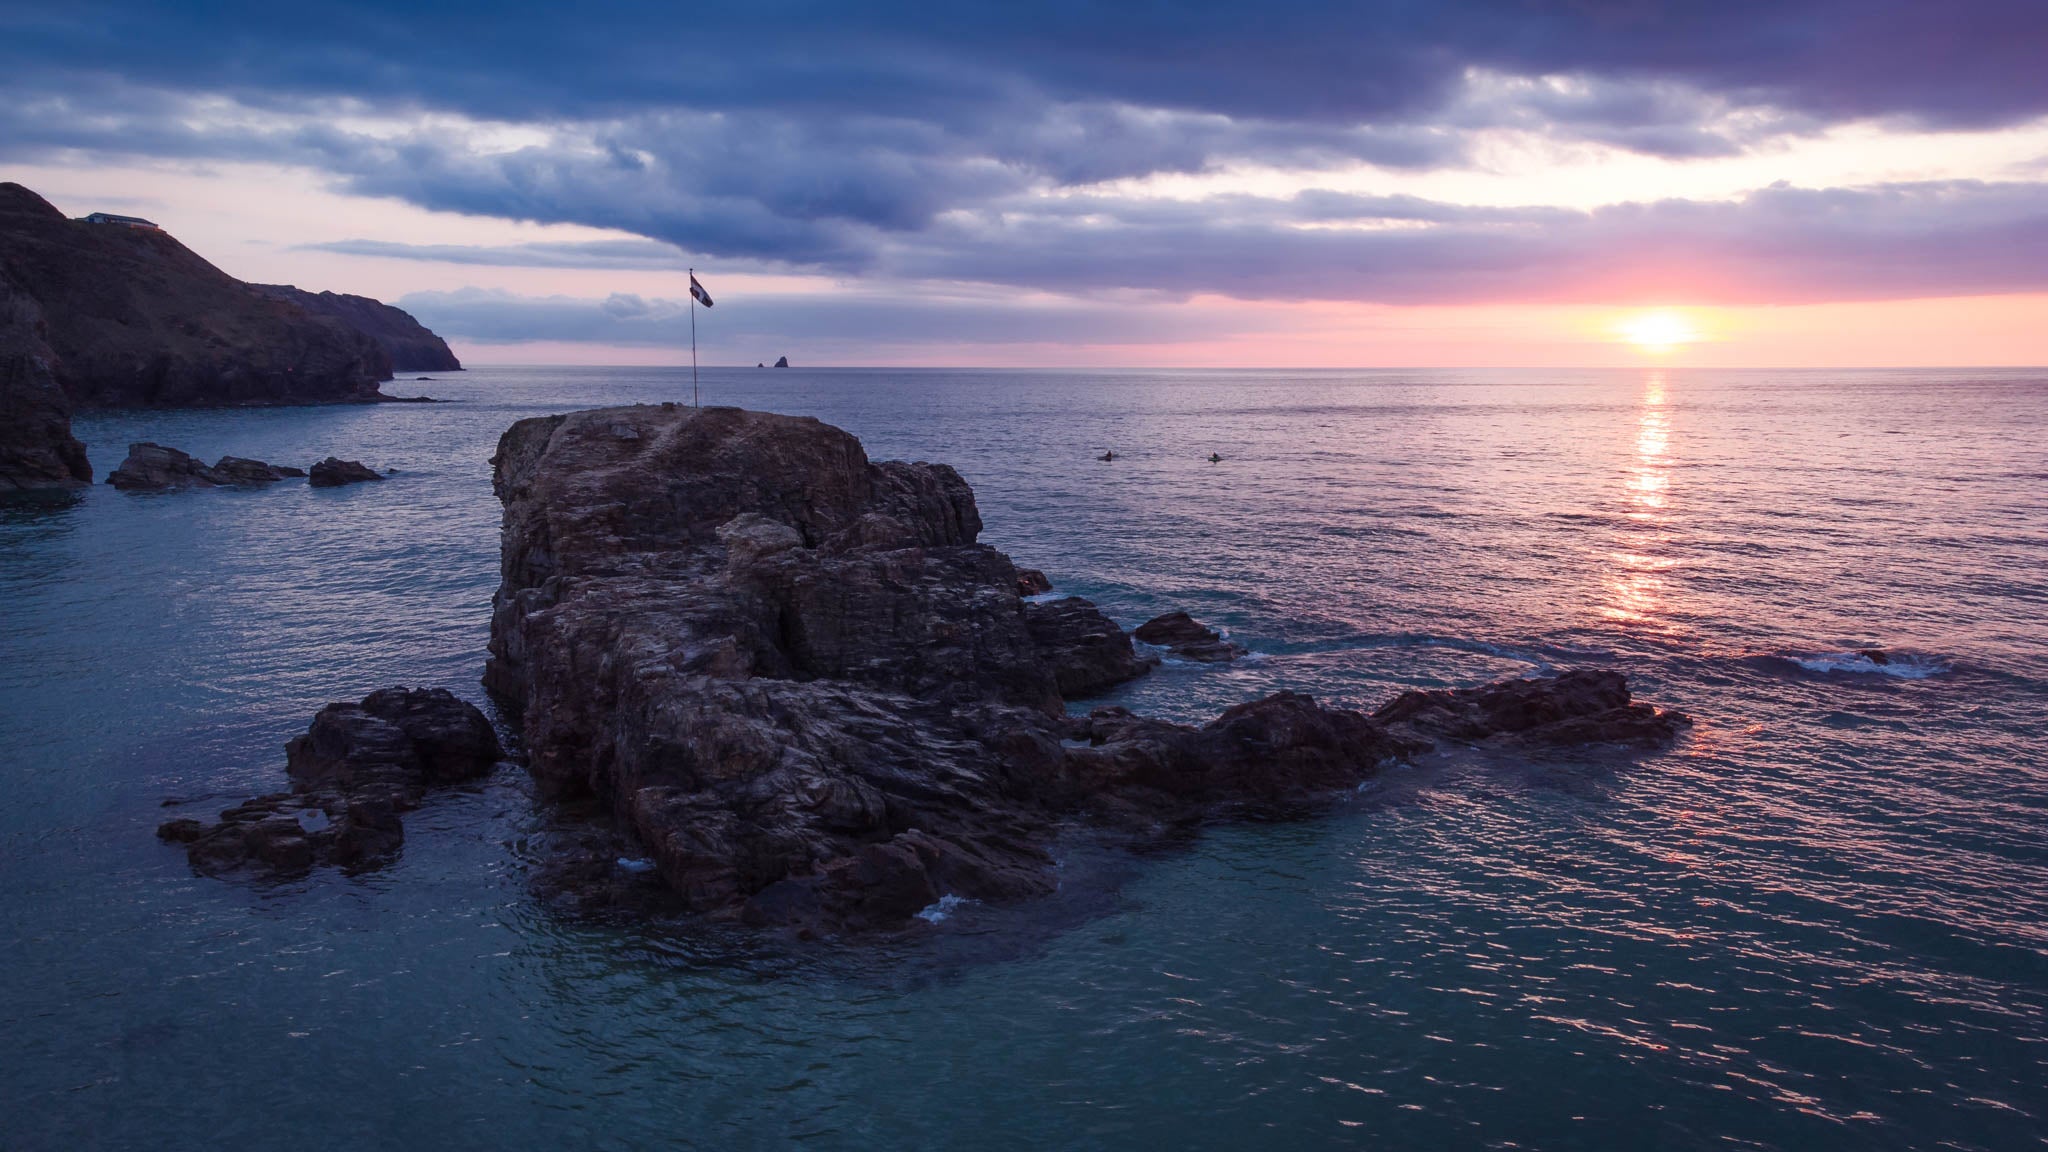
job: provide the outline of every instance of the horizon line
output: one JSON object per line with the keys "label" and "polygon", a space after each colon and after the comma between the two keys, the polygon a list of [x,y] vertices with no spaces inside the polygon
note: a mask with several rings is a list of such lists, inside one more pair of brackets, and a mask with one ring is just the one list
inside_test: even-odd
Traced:
{"label": "horizon line", "polygon": [[[698,366],[698,370],[790,371],[851,370],[930,371],[1125,371],[1138,372],[1269,371],[1684,371],[1958,371],[1987,370],[2048,371],[2048,364],[2002,363],[1954,364],[1921,364],[1745,365],[1624,365],[1602,364],[1558,365],[1214,365],[1192,366],[1160,365],[972,365],[823,364],[778,368],[739,364]],[[691,364],[638,364],[607,362],[534,361],[480,363],[475,368],[620,368],[644,370],[691,370]]]}

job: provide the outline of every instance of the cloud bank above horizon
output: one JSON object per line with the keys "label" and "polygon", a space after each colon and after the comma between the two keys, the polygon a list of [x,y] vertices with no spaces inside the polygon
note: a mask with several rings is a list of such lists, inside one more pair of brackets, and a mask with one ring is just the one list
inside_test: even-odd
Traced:
{"label": "cloud bank above horizon", "polygon": [[[360,204],[346,232],[271,236],[261,267],[302,266],[414,299],[456,337],[492,344],[527,331],[572,344],[659,347],[674,337],[662,317],[682,267],[716,268],[762,300],[745,338],[792,348],[811,338],[858,359],[863,331],[878,345],[1078,342],[1168,347],[1214,325],[1214,300],[1307,305],[1327,328],[1329,307],[1465,308],[1681,305],[1749,308],[2048,294],[2048,7],[2035,2],[1534,3],[956,6],[765,3],[731,11],[634,3],[574,14],[557,6],[221,3],[198,11],[94,0],[60,9],[0,3],[0,166],[86,177],[95,171],[310,172],[326,192]],[[426,235],[384,205],[504,224],[458,237]],[[1233,319],[1236,337],[1284,336],[1286,311],[1260,306]]]}

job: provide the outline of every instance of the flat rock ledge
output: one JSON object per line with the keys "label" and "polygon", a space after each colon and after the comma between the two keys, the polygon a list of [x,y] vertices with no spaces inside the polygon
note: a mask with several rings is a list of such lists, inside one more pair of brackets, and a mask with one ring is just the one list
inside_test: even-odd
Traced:
{"label": "flat rock ledge", "polygon": [[358,871],[385,863],[397,856],[404,838],[401,814],[418,806],[431,788],[486,776],[504,755],[492,726],[480,710],[444,689],[393,688],[373,692],[358,703],[331,703],[317,713],[307,732],[286,744],[290,791],[257,797],[221,812],[215,822],[180,817],[161,824],[157,834],[165,841],[184,844],[193,870],[208,875],[253,872],[275,876],[297,875],[324,864]]}
{"label": "flat rock ledge", "polygon": [[1632,700],[1619,673],[1585,671],[1461,692],[1409,693],[1372,716],[1285,692],[1236,706],[1204,726],[1177,725],[1110,707],[1071,717],[1065,702],[1145,670],[1124,631],[1081,598],[1028,604],[1020,593],[1042,586],[984,543],[972,488],[946,464],[870,462],[855,437],[810,418],[662,404],[521,420],[502,437],[492,464],[505,516],[485,683],[518,715],[530,770],[542,797],[609,823],[596,848],[540,871],[544,896],[588,910],[613,898],[619,869],[648,870],[692,913],[811,935],[919,928],[918,914],[947,897],[998,903],[1048,895],[1059,882],[1050,848],[1059,827],[1078,816],[1143,838],[1215,817],[1296,814],[1350,792],[1389,763],[1447,743],[1664,743],[1685,721]]}

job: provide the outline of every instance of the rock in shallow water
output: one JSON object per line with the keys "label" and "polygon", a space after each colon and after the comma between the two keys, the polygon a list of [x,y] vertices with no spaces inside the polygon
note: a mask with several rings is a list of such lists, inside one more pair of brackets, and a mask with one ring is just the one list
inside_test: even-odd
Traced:
{"label": "rock in shallow water", "polygon": [[287,770],[293,790],[255,798],[222,812],[216,824],[180,817],[158,827],[159,838],[185,845],[192,868],[215,875],[245,869],[281,874],[301,872],[321,863],[363,868],[395,857],[404,840],[400,814],[418,805],[429,787],[461,782],[487,774],[504,754],[488,719],[476,708],[444,689],[386,688],[358,702],[331,704],[319,711],[307,732],[287,744]]}
{"label": "rock in shallow water", "polygon": [[275,465],[256,460],[224,455],[213,467],[213,471],[230,483],[245,484],[256,484],[269,483],[288,478],[299,478],[307,476],[306,470],[288,466]]}
{"label": "rock in shallow water", "polygon": [[222,485],[229,482],[211,467],[179,450],[147,442],[137,442],[130,445],[128,457],[107,477],[107,484],[125,490],[162,490],[185,487]]}
{"label": "rock in shallow water", "polygon": [[177,488],[269,483],[290,477],[304,477],[304,470],[226,455],[211,467],[179,450],[147,442],[130,444],[129,456],[107,477],[107,483],[123,490],[138,491],[159,491]]}
{"label": "rock in shallow water", "polygon": [[[1103,709],[1084,719],[1067,717],[1063,701],[1143,670],[1124,632],[1083,599],[1026,605],[1018,572],[1005,555],[976,541],[981,524],[971,488],[948,466],[869,461],[854,437],[817,421],[730,409],[663,406],[604,410],[520,421],[500,439],[494,483],[506,511],[486,682],[520,708],[530,770],[546,797],[596,805],[690,910],[810,933],[901,927],[943,896],[1002,902],[1051,892],[1057,879],[1048,848],[1057,822],[1078,810],[1143,835],[1215,814],[1287,813],[1355,787],[1388,760],[1429,748],[1436,737],[1287,692],[1239,706],[1199,729]],[[598,900],[616,881],[618,852],[611,845],[551,874]],[[1555,695],[1556,723],[1609,714],[1628,700],[1530,683],[1524,695]]]}
{"label": "rock in shallow water", "polygon": [[1136,638],[1146,643],[1166,647],[1176,655],[1185,659],[1206,663],[1228,662],[1246,654],[1248,650],[1224,639],[1214,630],[1194,620],[1184,611],[1177,611],[1157,617],[1138,627],[1133,633]]}
{"label": "rock in shallow water", "polygon": [[309,484],[314,487],[332,487],[367,481],[382,481],[384,477],[357,461],[345,461],[331,456],[311,465]]}
{"label": "rock in shallow water", "polygon": [[1510,743],[1526,747],[1553,747],[1595,743],[1656,747],[1669,742],[1693,722],[1684,714],[1633,702],[1621,672],[1580,668],[1552,678],[1509,681],[1473,689],[1406,692],[1374,712],[1373,718],[1395,732],[1418,739],[1467,743]]}

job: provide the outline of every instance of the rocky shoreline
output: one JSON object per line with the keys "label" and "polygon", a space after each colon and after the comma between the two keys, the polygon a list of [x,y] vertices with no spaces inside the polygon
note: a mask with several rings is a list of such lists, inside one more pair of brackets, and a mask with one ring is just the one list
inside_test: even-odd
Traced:
{"label": "rocky shoreline", "polygon": [[97,408],[172,408],[429,401],[424,397],[393,397],[378,388],[399,370],[457,371],[462,367],[444,341],[401,310],[368,298],[241,282],[218,269],[162,229],[67,219],[57,208],[20,184],[0,181],[0,494],[82,488],[93,479],[84,448],[70,430],[73,410]]}

